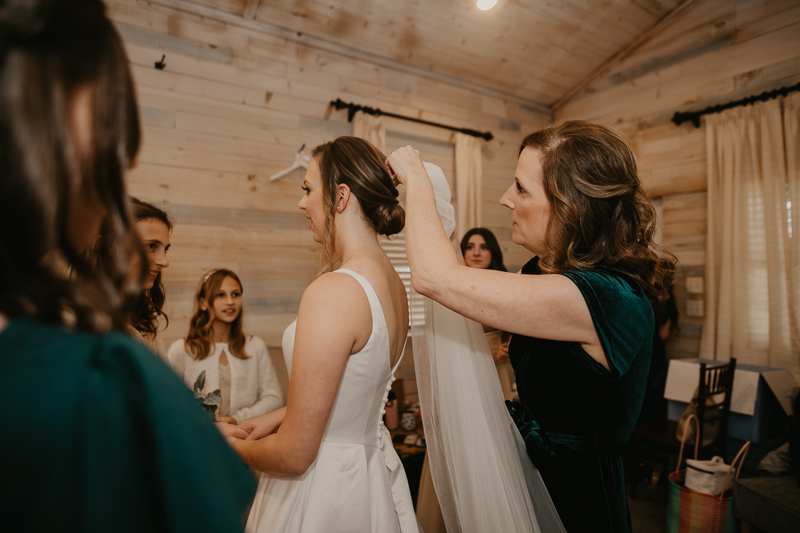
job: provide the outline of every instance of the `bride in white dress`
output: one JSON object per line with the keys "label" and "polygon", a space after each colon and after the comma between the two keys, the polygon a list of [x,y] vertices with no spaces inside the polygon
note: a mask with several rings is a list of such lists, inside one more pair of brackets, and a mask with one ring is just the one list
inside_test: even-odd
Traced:
{"label": "bride in white dress", "polygon": [[[287,407],[222,429],[247,464],[263,473],[246,527],[248,532],[418,532],[406,476],[382,420],[383,410],[408,333],[408,306],[404,286],[378,242],[377,234],[392,235],[404,228],[404,213],[397,200],[397,191],[384,166],[385,155],[365,140],[352,137],[341,137],[315,149],[304,182],[305,193],[298,206],[308,217],[314,240],[323,244],[323,273],[312,282],[302,296],[297,319],[283,334],[283,351],[290,377]],[[342,266],[331,273],[336,258]]]}

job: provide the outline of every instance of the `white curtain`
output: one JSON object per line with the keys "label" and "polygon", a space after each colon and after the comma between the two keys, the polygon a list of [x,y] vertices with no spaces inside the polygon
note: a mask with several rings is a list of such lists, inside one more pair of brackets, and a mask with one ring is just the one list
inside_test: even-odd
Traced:
{"label": "white curtain", "polygon": [[798,336],[800,312],[800,185],[798,122],[800,118],[800,94],[796,93],[789,97],[737,108],[705,117],[708,154],[708,223],[706,275],[707,279],[706,310],[701,347],[701,357],[725,361],[732,357],[743,363],[787,369],[800,381],[800,340]]}
{"label": "white curtain", "polygon": [[481,144],[478,138],[460,133],[455,134],[455,160],[457,227],[461,235],[470,229],[481,226],[482,222],[481,202],[482,198],[482,163]]}
{"label": "white curtain", "polygon": [[353,129],[353,136],[362,138],[369,141],[378,148],[381,152],[386,153],[386,135],[385,128],[382,117],[373,115],[358,111],[354,116],[352,121]]}

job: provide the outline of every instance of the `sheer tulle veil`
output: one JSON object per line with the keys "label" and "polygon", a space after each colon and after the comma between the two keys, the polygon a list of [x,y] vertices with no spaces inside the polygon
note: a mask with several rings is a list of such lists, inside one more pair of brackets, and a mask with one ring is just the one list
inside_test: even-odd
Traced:
{"label": "sheer tulle veil", "polygon": [[[565,531],[539,473],[526,455],[524,443],[507,410],[488,345],[480,325],[413,291],[410,298],[424,302],[424,324],[412,326],[412,334],[415,368],[432,478],[448,533],[483,533],[488,531],[513,533],[532,532],[561,532]],[[439,166],[425,163],[425,167],[433,185],[440,219],[457,255],[460,251],[454,234],[455,216],[448,184]]]}

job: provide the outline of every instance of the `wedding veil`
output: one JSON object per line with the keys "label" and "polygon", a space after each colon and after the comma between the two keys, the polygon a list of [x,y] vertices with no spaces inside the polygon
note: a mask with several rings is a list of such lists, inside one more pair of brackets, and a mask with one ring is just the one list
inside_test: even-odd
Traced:
{"label": "wedding veil", "polygon": [[[521,532],[561,532],[565,531],[540,475],[526,454],[524,442],[507,410],[491,354],[481,325],[458,314],[412,290],[411,298],[424,304],[424,324],[412,326],[413,356],[432,479],[448,533]],[[426,162],[425,167],[433,185],[440,218],[456,254],[461,255],[455,237],[455,213],[450,201],[450,190],[442,169]]]}

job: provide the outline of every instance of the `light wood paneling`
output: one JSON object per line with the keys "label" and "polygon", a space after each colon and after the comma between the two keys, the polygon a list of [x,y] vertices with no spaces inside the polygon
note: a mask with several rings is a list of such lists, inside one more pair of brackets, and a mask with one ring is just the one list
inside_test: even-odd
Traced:
{"label": "light wood paneling", "polygon": [[556,119],[575,118],[592,119],[617,127],[628,135],[637,154],[642,180],[650,195],[662,197],[664,243],[679,259],[679,270],[674,290],[680,313],[681,333],[666,344],[670,357],[698,357],[703,318],[686,316],[686,301],[704,295],[688,295],[685,285],[685,276],[704,276],[707,226],[706,196],[707,164],[705,129],[688,124],[677,127],[668,121],[674,112],[700,109],[800,81],[800,6],[791,1],[710,0],[696,3],[675,24],[596,80],[556,112]]}
{"label": "light wood paneling", "polygon": [[[526,130],[544,125],[550,119],[537,111],[482,94],[361,61],[151,3],[134,0],[108,0],[109,11],[123,35],[136,85],[143,127],[142,146],[135,169],[128,174],[129,193],[163,207],[175,221],[169,267],[164,272],[170,326],[162,334],[167,345],[186,335],[197,283],[208,270],[225,266],[238,273],[244,283],[245,331],[263,338],[285,381],[280,346],[283,330],[295,318],[301,294],[318,271],[320,246],[312,240],[306,217],[296,208],[301,196],[301,170],[272,183],[268,177],[288,166],[303,143],[307,149],[353,130],[344,113],[332,110],[328,103],[336,97],[402,114],[494,133],[497,139],[484,145],[484,214],[494,227],[511,265],[521,265],[529,254],[510,243],[509,213],[497,203],[514,174],[517,144]],[[412,143],[453,178],[453,133],[443,129],[386,118],[389,141],[398,144]],[[414,394],[413,355],[407,356],[400,370],[408,393]],[[210,2],[206,4],[229,11],[245,9],[247,1]],[[157,70],[153,63],[166,53],[166,70]]]}

